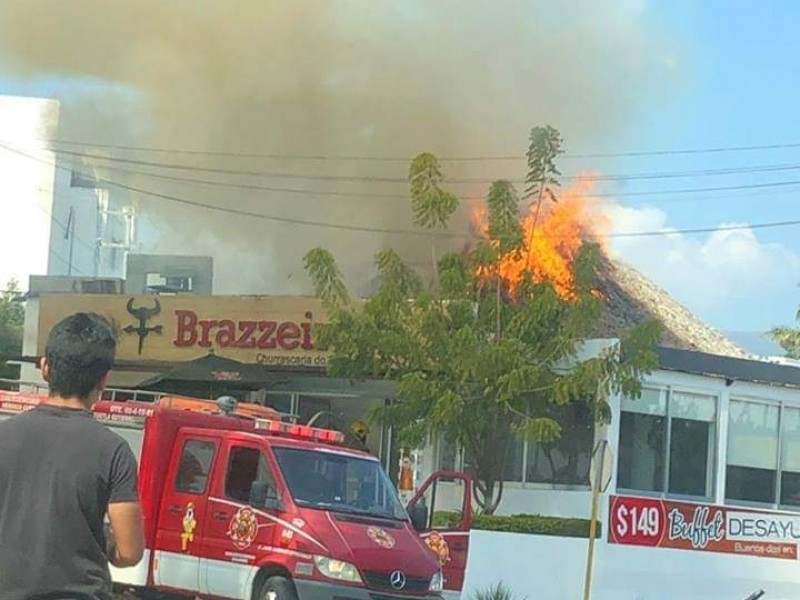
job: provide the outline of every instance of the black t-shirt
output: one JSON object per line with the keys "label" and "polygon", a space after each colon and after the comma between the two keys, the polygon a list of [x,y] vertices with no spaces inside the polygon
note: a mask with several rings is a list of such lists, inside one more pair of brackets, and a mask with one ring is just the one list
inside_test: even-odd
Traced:
{"label": "black t-shirt", "polygon": [[28,600],[32,598],[86,598],[105,600],[112,598],[104,529],[104,519],[109,503],[138,501],[136,460],[126,441],[93,418],[88,411],[42,405],[32,410],[0,422],[0,600]]}

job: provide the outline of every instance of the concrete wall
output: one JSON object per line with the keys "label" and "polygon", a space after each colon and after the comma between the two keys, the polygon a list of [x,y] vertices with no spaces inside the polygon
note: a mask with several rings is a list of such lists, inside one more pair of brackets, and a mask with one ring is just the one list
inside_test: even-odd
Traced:
{"label": "concrete wall", "polygon": [[94,179],[94,169],[88,166],[74,165],[72,160],[59,160],[56,175],[52,216],[53,225],[50,238],[50,257],[47,274],[54,275],[90,276],[124,278],[126,254],[135,242],[135,213],[130,205],[129,192],[117,189],[109,189],[107,185]]}

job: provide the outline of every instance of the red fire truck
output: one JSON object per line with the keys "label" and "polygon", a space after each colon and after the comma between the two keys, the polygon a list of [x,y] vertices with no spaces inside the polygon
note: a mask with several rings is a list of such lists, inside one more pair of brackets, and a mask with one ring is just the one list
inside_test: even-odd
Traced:
{"label": "red fire truck", "polygon": [[[472,483],[461,474],[437,474],[426,483],[414,503],[414,525],[378,459],[345,446],[342,433],[282,421],[279,414],[262,406],[164,397],[155,402],[102,401],[95,406],[94,415],[127,439],[139,460],[140,489],[145,523],[146,553],[137,567],[111,570],[115,583],[142,591],[155,590],[212,598],[314,600],[318,599],[367,600],[437,597],[448,590],[458,592],[463,584],[471,506],[467,493],[460,525],[451,531],[431,528],[433,516],[420,504],[425,493],[435,492],[438,478],[463,478],[467,490]],[[0,418],[32,408],[45,400],[43,395],[0,391]]]}

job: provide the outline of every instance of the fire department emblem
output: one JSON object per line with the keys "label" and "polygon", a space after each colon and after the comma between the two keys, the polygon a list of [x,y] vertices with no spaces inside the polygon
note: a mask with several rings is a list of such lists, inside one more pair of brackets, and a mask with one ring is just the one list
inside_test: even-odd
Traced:
{"label": "fire department emblem", "polygon": [[437,556],[441,565],[443,566],[450,561],[450,552],[448,543],[443,536],[436,532],[432,533],[424,539],[428,546]]}
{"label": "fire department emblem", "polygon": [[377,527],[368,527],[367,534],[371,540],[380,546],[387,549],[392,549],[395,545],[395,540],[389,533],[382,529]]}
{"label": "fire department emblem", "polygon": [[258,529],[258,523],[256,514],[250,507],[243,507],[238,510],[231,521],[229,528],[228,535],[238,549],[244,549],[250,546],[256,537]]}
{"label": "fire department emblem", "polygon": [[189,543],[194,540],[194,532],[197,526],[197,523],[194,512],[194,504],[190,502],[187,505],[185,513],[182,522],[181,545],[182,551],[185,552],[188,550]]}

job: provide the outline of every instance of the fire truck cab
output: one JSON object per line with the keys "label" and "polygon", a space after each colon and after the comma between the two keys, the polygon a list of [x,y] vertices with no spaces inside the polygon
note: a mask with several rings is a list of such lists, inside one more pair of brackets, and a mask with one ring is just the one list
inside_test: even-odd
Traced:
{"label": "fire truck cab", "polygon": [[[102,401],[95,406],[94,415],[126,438],[139,459],[139,485],[145,525],[146,553],[139,565],[126,569],[111,568],[115,583],[132,588],[211,598],[288,600],[380,600],[439,597],[444,589],[443,559],[431,549],[430,532],[419,536],[380,462],[371,455],[344,447],[341,432],[282,422],[278,413],[258,405],[233,405],[188,399],[162,398],[156,403]],[[0,417],[34,407],[45,398],[13,392],[0,392]]]}

